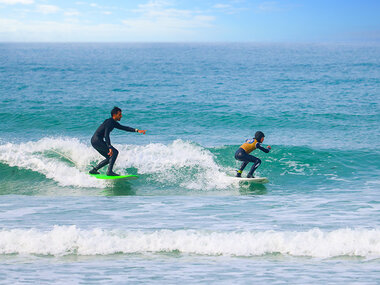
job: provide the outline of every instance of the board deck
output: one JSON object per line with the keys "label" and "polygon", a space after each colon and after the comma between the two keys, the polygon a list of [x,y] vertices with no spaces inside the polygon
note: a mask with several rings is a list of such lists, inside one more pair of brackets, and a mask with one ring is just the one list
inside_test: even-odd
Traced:
{"label": "board deck", "polygon": [[263,183],[261,184],[267,183],[269,182],[268,178],[264,177],[247,178],[241,177],[242,178],[238,177],[231,177],[235,180],[239,182],[257,183]]}
{"label": "board deck", "polygon": [[108,176],[104,174],[89,174],[92,176],[98,179],[113,180],[121,180],[119,179],[128,180],[134,180],[138,178],[138,176],[136,175],[128,175],[112,176]]}

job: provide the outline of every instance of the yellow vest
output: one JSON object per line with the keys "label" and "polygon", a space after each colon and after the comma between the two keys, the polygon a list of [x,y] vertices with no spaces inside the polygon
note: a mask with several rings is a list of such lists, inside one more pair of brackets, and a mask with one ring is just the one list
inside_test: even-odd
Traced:
{"label": "yellow vest", "polygon": [[251,140],[246,140],[246,142],[239,147],[243,149],[248,153],[248,154],[252,152],[252,151],[256,149],[256,145],[258,141],[255,139],[249,139]]}

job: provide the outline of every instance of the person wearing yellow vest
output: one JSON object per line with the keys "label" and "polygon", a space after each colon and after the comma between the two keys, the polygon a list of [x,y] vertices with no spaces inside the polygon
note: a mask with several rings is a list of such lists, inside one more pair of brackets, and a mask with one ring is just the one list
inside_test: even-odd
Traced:
{"label": "person wearing yellow vest", "polygon": [[249,172],[246,178],[254,178],[253,173],[260,165],[262,161],[258,158],[249,154],[255,149],[259,149],[264,152],[268,154],[271,149],[270,145],[265,148],[260,145],[264,140],[264,133],[260,131],[257,131],[254,138],[250,139],[247,139],[245,143],[241,145],[235,154],[235,159],[243,162],[240,168],[237,172],[236,177],[240,177],[244,169],[250,161],[254,163]]}

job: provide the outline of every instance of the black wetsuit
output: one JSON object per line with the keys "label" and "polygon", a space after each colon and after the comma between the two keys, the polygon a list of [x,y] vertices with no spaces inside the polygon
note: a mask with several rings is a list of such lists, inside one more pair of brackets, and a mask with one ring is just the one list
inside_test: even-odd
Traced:
{"label": "black wetsuit", "polygon": [[[112,172],[113,166],[115,162],[118,155],[118,150],[111,145],[110,137],[109,136],[111,131],[115,128],[130,132],[135,132],[138,130],[133,128],[126,126],[121,125],[116,121],[112,118],[109,118],[104,121],[97,129],[91,139],[91,144],[99,153],[105,157],[105,160],[101,161],[94,169],[98,170],[108,164],[109,164],[107,174]],[[110,147],[114,153],[111,157],[108,155]]]}
{"label": "black wetsuit", "polygon": [[[259,167],[261,163],[260,159],[254,156],[247,153],[244,149],[240,147],[236,152],[235,155],[235,159],[243,162],[241,166],[240,171],[242,172],[249,162],[253,162],[253,165],[250,170],[248,174],[250,176],[252,176],[255,170]],[[256,149],[260,149],[262,151],[266,153],[268,153],[270,150],[261,146],[261,145],[258,141],[256,144]]]}

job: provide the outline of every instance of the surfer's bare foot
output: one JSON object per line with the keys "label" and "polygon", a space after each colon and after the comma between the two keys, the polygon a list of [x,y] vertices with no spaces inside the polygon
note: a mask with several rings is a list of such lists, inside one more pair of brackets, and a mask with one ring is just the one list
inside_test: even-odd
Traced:
{"label": "surfer's bare foot", "polygon": [[254,178],[254,176],[249,174],[248,173],[247,178]]}
{"label": "surfer's bare foot", "polygon": [[91,174],[101,174],[97,171],[98,170],[94,168],[88,172]]}
{"label": "surfer's bare foot", "polygon": [[107,176],[120,176],[120,175],[115,173],[111,171],[112,172],[107,172]]}

